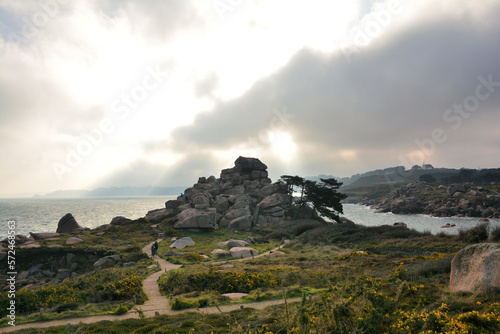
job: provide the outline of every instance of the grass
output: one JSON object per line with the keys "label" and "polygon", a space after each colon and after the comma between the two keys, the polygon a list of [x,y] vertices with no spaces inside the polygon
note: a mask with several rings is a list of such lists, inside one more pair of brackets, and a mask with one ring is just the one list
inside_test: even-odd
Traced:
{"label": "grass", "polygon": [[[261,235],[251,232],[241,232],[229,230],[226,228],[222,228],[212,232],[197,232],[179,231],[179,238],[186,237],[191,237],[196,245],[179,249],[170,248],[171,243],[170,239],[161,241],[159,245],[158,255],[176,264],[190,264],[203,261],[204,262],[210,262],[231,259],[229,258],[221,258],[216,255],[211,254],[212,250],[220,248],[228,250],[228,248],[216,246],[217,243],[233,239],[243,240],[249,237],[251,237],[261,241],[247,246],[253,248],[259,252],[259,254],[270,250],[277,247],[281,244],[281,241],[263,239]],[[163,257],[162,255],[169,251],[177,253],[186,255],[185,256],[173,257]],[[189,254],[201,254],[209,256],[211,258],[202,260],[193,256],[189,256]]]}
{"label": "grass", "polygon": [[[44,259],[41,269],[56,272],[60,268],[66,268],[60,262],[69,252],[74,255],[73,262],[78,263],[77,271],[83,274],[75,278],[70,278],[61,283],[43,284],[39,283],[26,289],[16,291],[16,323],[21,323],[66,318],[121,313],[117,309],[124,303],[131,303],[134,297],[137,304],[143,304],[145,296],[141,287],[141,281],[159,268],[147,268],[156,262],[146,256],[141,250],[142,246],[154,239],[156,234],[146,221],[140,219],[129,224],[113,227],[103,230],[105,234],[101,236],[96,235],[100,230],[67,234],[62,235],[60,240],[40,241],[41,247],[36,249],[16,249],[16,266],[18,262],[18,271],[26,270],[40,263],[40,258]],[[119,255],[120,259],[115,268],[95,271],[92,264],[103,256],[112,254]],[[0,326],[5,324],[5,306],[9,299],[6,293],[0,293],[1,317]],[[72,245],[66,245],[65,240],[71,236],[84,235],[83,242]],[[121,264],[132,261],[136,264],[128,269],[119,269]],[[62,246],[58,248],[48,248],[55,243]],[[44,314],[40,315],[40,308],[44,308]]]}
{"label": "grass", "polygon": [[309,287],[302,287],[298,285],[285,288],[271,289],[256,289],[251,291],[245,296],[241,298],[231,299],[213,290],[209,291],[191,293],[178,295],[171,301],[172,310],[179,310],[197,308],[201,308],[213,306],[232,305],[237,305],[266,301],[279,300],[285,298],[293,298],[300,297],[304,294],[311,297],[327,291],[327,289],[321,289]]}
{"label": "grass", "polygon": [[[72,318],[86,317],[100,315],[121,315],[124,309],[124,308],[131,309],[135,304],[131,301],[125,303],[121,302],[92,303],[79,305],[76,309],[59,312],[52,312],[45,310],[42,315],[40,312],[36,312],[26,315],[20,316],[16,315],[16,325],[35,322],[42,322]],[[6,326],[9,319],[4,316],[0,321],[0,327]]]}
{"label": "grass", "polygon": [[[231,303],[241,304],[284,297],[282,292],[287,290],[287,298],[302,296],[302,302],[270,307],[263,311],[246,308],[228,313],[208,314],[193,312],[165,316],[51,328],[51,333],[98,333],[102,332],[119,333],[306,333],[310,332],[325,333],[347,332],[352,333],[425,333],[442,332],[467,333],[495,333],[500,331],[500,292],[496,290],[467,293],[452,293],[449,289],[450,262],[455,252],[467,245],[470,240],[461,240],[459,236],[436,236],[407,229],[390,227],[369,228],[353,225],[318,225],[314,223],[300,224],[294,222],[283,227],[293,240],[282,248],[285,255],[270,256],[240,261],[229,261],[230,267],[212,263],[217,259],[206,262],[192,262],[180,269],[161,276],[160,285],[168,296],[171,292],[173,304],[177,298],[179,308],[203,307]],[[81,303],[75,310],[46,314],[43,319],[37,314],[16,318],[23,322],[95,313],[106,314],[118,314],[121,303],[129,309],[134,306],[124,300],[99,303]],[[209,253],[217,242],[231,239],[244,239],[248,236],[263,238],[260,234],[230,232],[226,229],[209,234],[181,232],[182,236],[191,236],[197,245],[177,252],[196,253]],[[250,293],[247,297],[235,300],[225,300],[217,288],[228,287],[229,282],[237,291]],[[170,250],[168,242],[161,242],[160,253]],[[152,260],[142,260],[141,265],[144,275],[148,274],[145,268]],[[280,241],[257,245],[263,250]],[[23,332],[42,333],[47,329],[31,329]],[[170,283],[169,290],[166,281],[177,278]],[[261,273],[265,279],[257,281]],[[120,250],[122,257],[127,247]],[[307,295],[315,295],[310,301]]]}
{"label": "grass", "polygon": [[488,225],[489,224],[486,223],[482,224],[478,224],[477,226],[464,230],[459,230],[459,239],[464,242],[467,243],[476,243],[486,241],[488,238]]}
{"label": "grass", "polygon": [[490,232],[490,241],[495,242],[500,242],[500,227],[494,227]]}
{"label": "grass", "polygon": [[[72,278],[58,284],[38,287],[39,288],[21,290],[16,292],[16,319],[19,323],[46,320],[60,319],[70,317],[82,317],[92,315],[112,314],[116,312],[117,307],[125,303],[140,304],[144,303],[146,297],[143,292],[141,286],[142,279],[158,269],[145,267],[149,264],[149,260],[140,263],[134,267],[126,270],[113,268],[91,272],[76,278]],[[0,294],[0,302],[3,311],[9,301],[6,294]],[[44,315],[39,314],[40,309],[44,309]]]}

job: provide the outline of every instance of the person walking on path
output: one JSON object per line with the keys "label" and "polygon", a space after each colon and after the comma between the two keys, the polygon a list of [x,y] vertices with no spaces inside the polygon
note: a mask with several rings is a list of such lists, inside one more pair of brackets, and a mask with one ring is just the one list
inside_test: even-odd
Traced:
{"label": "person walking on path", "polygon": [[157,241],[156,240],[153,244],[154,250],[154,256],[156,257],[158,253],[158,250],[159,246]]}
{"label": "person walking on path", "polygon": [[154,242],[151,246],[151,255],[154,259],[155,255],[155,247]]}

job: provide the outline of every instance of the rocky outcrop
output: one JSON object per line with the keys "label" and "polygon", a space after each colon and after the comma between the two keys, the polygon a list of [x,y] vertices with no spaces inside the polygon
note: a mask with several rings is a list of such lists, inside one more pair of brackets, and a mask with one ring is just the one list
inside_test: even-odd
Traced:
{"label": "rocky outcrop", "polygon": [[37,240],[42,240],[50,238],[59,237],[60,235],[60,233],[36,233],[30,232],[30,235],[34,238],[32,239],[39,241]]}
{"label": "rocky outcrop", "polygon": [[226,247],[230,248],[235,247],[246,247],[248,244],[248,242],[241,240],[234,239],[230,239],[230,240],[222,242],[217,243],[216,245],[220,247]]}
{"label": "rocky outcrop", "polygon": [[76,237],[71,237],[66,240],[65,244],[69,245],[76,244],[84,241],[83,240],[83,239]]}
{"label": "rocky outcrop", "polygon": [[102,258],[101,258],[94,263],[93,265],[94,269],[100,270],[112,267],[116,264],[115,259],[109,256],[107,256]]}
{"label": "rocky outcrop", "polygon": [[229,229],[243,230],[250,229],[252,225],[253,216],[247,215],[245,216],[239,217],[234,219],[229,223],[228,228]]}
{"label": "rocky outcrop", "polygon": [[452,260],[450,278],[450,291],[458,291],[473,292],[477,289],[488,289],[496,287],[500,287],[500,244],[473,244],[459,251]]}
{"label": "rocky outcrop", "polygon": [[291,199],[287,194],[287,188],[278,183],[273,183],[268,177],[267,166],[258,159],[252,158],[239,157],[235,162],[234,167],[222,170],[218,179],[213,176],[199,178],[197,183],[185,190],[181,200],[167,202],[165,211],[175,209],[182,211],[176,216],[177,221],[173,226],[177,229],[215,230],[220,226],[240,230],[245,230],[257,225],[267,225],[280,224],[291,204]]}
{"label": "rocky outcrop", "polygon": [[183,204],[185,204],[185,201],[183,200],[170,200],[165,203],[165,208],[168,210],[173,210],[177,208]]}
{"label": "rocky outcrop", "polygon": [[219,257],[223,257],[230,256],[231,254],[231,253],[225,250],[219,249],[213,249],[215,250],[211,251],[211,254],[217,255]]}
{"label": "rocky outcrop", "polygon": [[434,187],[424,182],[415,182],[395,188],[390,194],[383,197],[367,201],[360,201],[359,203],[372,206],[379,212],[391,212],[397,214],[425,214],[438,217],[471,217],[494,218],[500,218],[500,194],[485,189],[481,187],[472,187],[461,184],[454,184],[447,187],[443,186]]}
{"label": "rocky outcrop", "polygon": [[69,233],[74,231],[84,229],[78,223],[71,213],[69,213],[62,217],[58,223],[58,227],[57,228],[56,233]]}
{"label": "rocky outcrop", "polygon": [[128,218],[121,216],[117,216],[112,219],[110,223],[112,225],[124,225],[132,222],[132,220]]}
{"label": "rocky outcrop", "polygon": [[256,256],[258,255],[258,251],[255,250],[255,249],[248,247],[234,247],[230,249],[231,256],[235,258],[243,258]]}
{"label": "rocky outcrop", "polygon": [[211,230],[217,229],[217,215],[215,209],[211,210],[208,208],[198,209],[194,208],[190,208],[183,211],[175,217],[179,220],[175,223],[174,228],[188,229],[192,229]]}
{"label": "rocky outcrop", "polygon": [[171,211],[165,208],[161,208],[163,209],[157,209],[148,211],[148,212],[145,217],[148,221],[152,221],[164,219],[163,218]]}
{"label": "rocky outcrop", "polygon": [[195,244],[191,237],[185,237],[175,240],[170,246],[170,248],[181,249],[182,249],[189,246],[194,246]]}

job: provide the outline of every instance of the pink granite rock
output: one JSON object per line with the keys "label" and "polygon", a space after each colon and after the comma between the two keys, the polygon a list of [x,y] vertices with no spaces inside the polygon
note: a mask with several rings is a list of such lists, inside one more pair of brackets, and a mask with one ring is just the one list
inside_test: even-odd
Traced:
{"label": "pink granite rock", "polygon": [[483,243],[468,246],[458,252],[453,259],[451,264],[450,283],[450,290],[455,292],[459,291],[472,292],[479,288],[483,289],[487,289],[500,286],[500,244],[489,244]]}

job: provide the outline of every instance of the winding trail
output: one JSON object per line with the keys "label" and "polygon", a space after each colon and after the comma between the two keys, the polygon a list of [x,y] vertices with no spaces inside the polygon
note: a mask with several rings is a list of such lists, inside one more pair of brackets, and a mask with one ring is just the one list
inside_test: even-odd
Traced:
{"label": "winding trail", "polygon": [[[146,317],[152,317],[158,314],[161,315],[167,314],[172,315],[189,312],[198,312],[206,314],[214,314],[222,312],[228,312],[244,308],[264,309],[270,306],[285,304],[284,299],[243,304],[222,305],[218,307],[209,307],[197,309],[188,309],[175,311],[171,309],[169,301],[165,296],[161,295],[157,281],[164,272],[180,268],[182,265],[173,264],[159,257],[154,258],[160,267],[160,271],[154,273],[147,277],[143,282],[143,290],[149,299],[142,305],[135,306],[142,311]],[[140,318],[137,310],[133,309],[123,315],[108,315],[61,319],[44,322],[37,322],[5,327],[0,328],[0,333],[6,333],[24,329],[35,328],[39,329],[60,326],[95,323],[102,321],[117,321],[134,318]],[[235,261],[253,260],[253,258],[244,258],[212,263],[214,264],[222,264]],[[151,242],[141,250],[148,255],[151,256]],[[263,257],[281,248],[280,246],[274,249],[256,256],[254,258]],[[299,302],[301,298],[289,298],[286,303]],[[159,243],[162,240],[158,239]]]}

